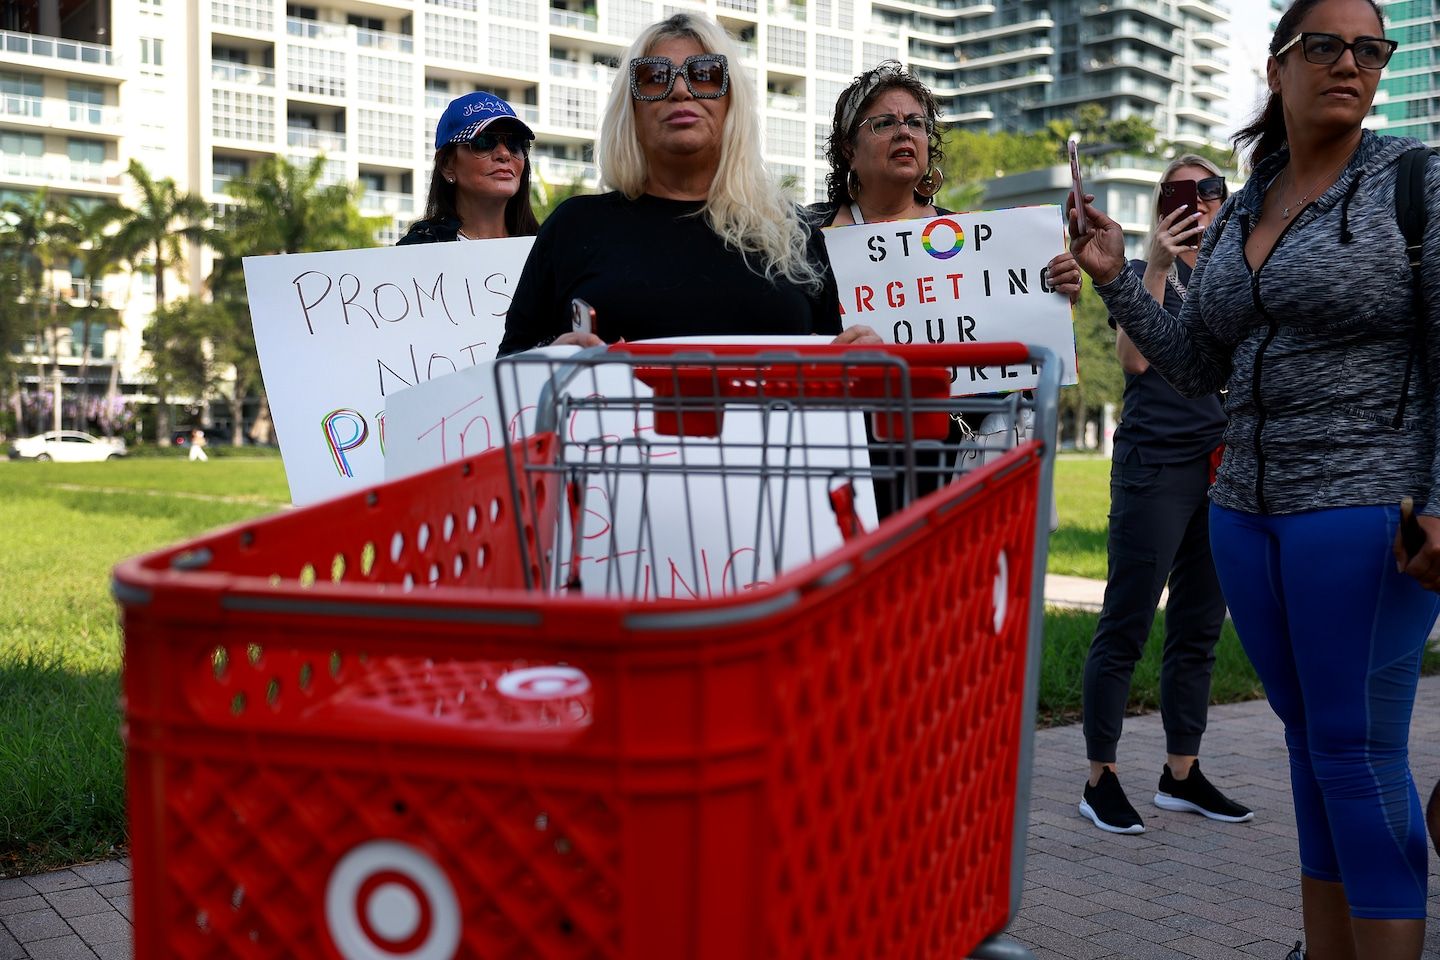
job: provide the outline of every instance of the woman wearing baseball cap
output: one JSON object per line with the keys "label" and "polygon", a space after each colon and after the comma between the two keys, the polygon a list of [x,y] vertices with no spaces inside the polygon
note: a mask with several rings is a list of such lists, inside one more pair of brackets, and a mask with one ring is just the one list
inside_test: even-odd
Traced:
{"label": "woman wearing baseball cap", "polygon": [[535,135],[505,100],[479,90],[452,100],[438,122],[436,133],[436,151],[424,218],[415,222],[397,245],[535,235],[539,226],[530,204],[530,145]]}

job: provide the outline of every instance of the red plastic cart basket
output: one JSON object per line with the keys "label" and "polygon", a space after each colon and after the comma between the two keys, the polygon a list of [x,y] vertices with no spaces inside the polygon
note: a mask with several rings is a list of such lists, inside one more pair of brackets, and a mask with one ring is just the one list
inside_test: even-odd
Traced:
{"label": "red plastic cart basket", "polygon": [[[519,484],[501,449],[361,493],[235,527],[119,565],[114,576],[126,638],[124,685],[137,958],[451,958],[963,958],[1005,927],[1019,903],[1058,375],[1053,357],[1015,344],[965,349],[963,363],[1039,363],[1043,378],[1035,396],[1036,436],[774,582],[732,595],[685,601],[646,601],[532,591],[562,496],[553,434],[524,438],[509,453],[532,481]],[[515,549],[517,516],[528,549]]]}

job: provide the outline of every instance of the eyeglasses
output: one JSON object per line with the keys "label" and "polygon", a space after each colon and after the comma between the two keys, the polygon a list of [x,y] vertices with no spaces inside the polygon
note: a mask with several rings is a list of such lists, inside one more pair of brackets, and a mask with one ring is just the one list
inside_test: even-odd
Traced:
{"label": "eyeglasses", "polygon": [[1224,201],[1228,195],[1228,187],[1224,177],[1220,176],[1214,176],[1196,180],[1197,197],[1202,200],[1213,201]]}
{"label": "eyeglasses", "polygon": [[1316,65],[1331,65],[1339,61],[1346,50],[1352,50],[1357,67],[1374,70],[1381,70],[1387,65],[1398,46],[1397,41],[1382,38],[1362,37],[1351,43],[1345,42],[1341,36],[1325,33],[1298,33],[1273,55],[1278,59],[1299,43],[1305,60]]}
{"label": "eyeglasses", "polygon": [[878,138],[892,137],[902,125],[912,134],[918,137],[928,137],[934,127],[928,117],[918,114],[912,114],[902,119],[893,115],[879,115],[867,118],[859,123],[860,127],[868,126],[871,133]]}
{"label": "eyeglasses", "polygon": [[666,57],[640,57],[630,61],[630,86],[632,98],[641,101],[661,101],[671,96],[677,76],[683,76],[690,94],[697,99],[716,99],[727,95],[729,79],[727,58],[721,54],[706,53],[689,56],[678,66]]}
{"label": "eyeglasses", "polygon": [[503,144],[511,155],[527,157],[530,149],[530,138],[521,133],[499,132],[481,132],[471,139],[464,142],[471,154],[478,157],[488,155]]}

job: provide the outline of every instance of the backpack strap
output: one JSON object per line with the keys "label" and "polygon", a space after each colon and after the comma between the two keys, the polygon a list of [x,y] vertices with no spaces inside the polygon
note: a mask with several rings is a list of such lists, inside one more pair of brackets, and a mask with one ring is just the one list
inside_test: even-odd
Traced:
{"label": "backpack strap", "polygon": [[1392,425],[1396,430],[1402,427],[1416,355],[1422,350],[1427,307],[1421,271],[1424,236],[1428,223],[1425,183],[1429,157],[1437,151],[1423,147],[1409,150],[1400,157],[1395,188],[1395,207],[1397,219],[1405,242],[1406,254],[1412,273],[1412,288],[1416,319],[1402,385],[1400,401]]}

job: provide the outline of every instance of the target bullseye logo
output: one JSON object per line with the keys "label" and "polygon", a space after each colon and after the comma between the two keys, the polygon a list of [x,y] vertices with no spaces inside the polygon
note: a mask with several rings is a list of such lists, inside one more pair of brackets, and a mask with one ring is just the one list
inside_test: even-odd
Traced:
{"label": "target bullseye logo", "polygon": [[528,700],[549,700],[582,696],[590,690],[590,679],[580,670],[569,666],[553,665],[520,669],[505,673],[496,682],[496,688],[503,695],[513,699]]}
{"label": "target bullseye logo", "polygon": [[377,840],[359,845],[344,856],[335,866],[327,884],[325,904],[326,921],[332,941],[345,960],[453,960],[461,937],[460,911],[454,889],[444,871],[428,855],[408,844],[390,840]]}

